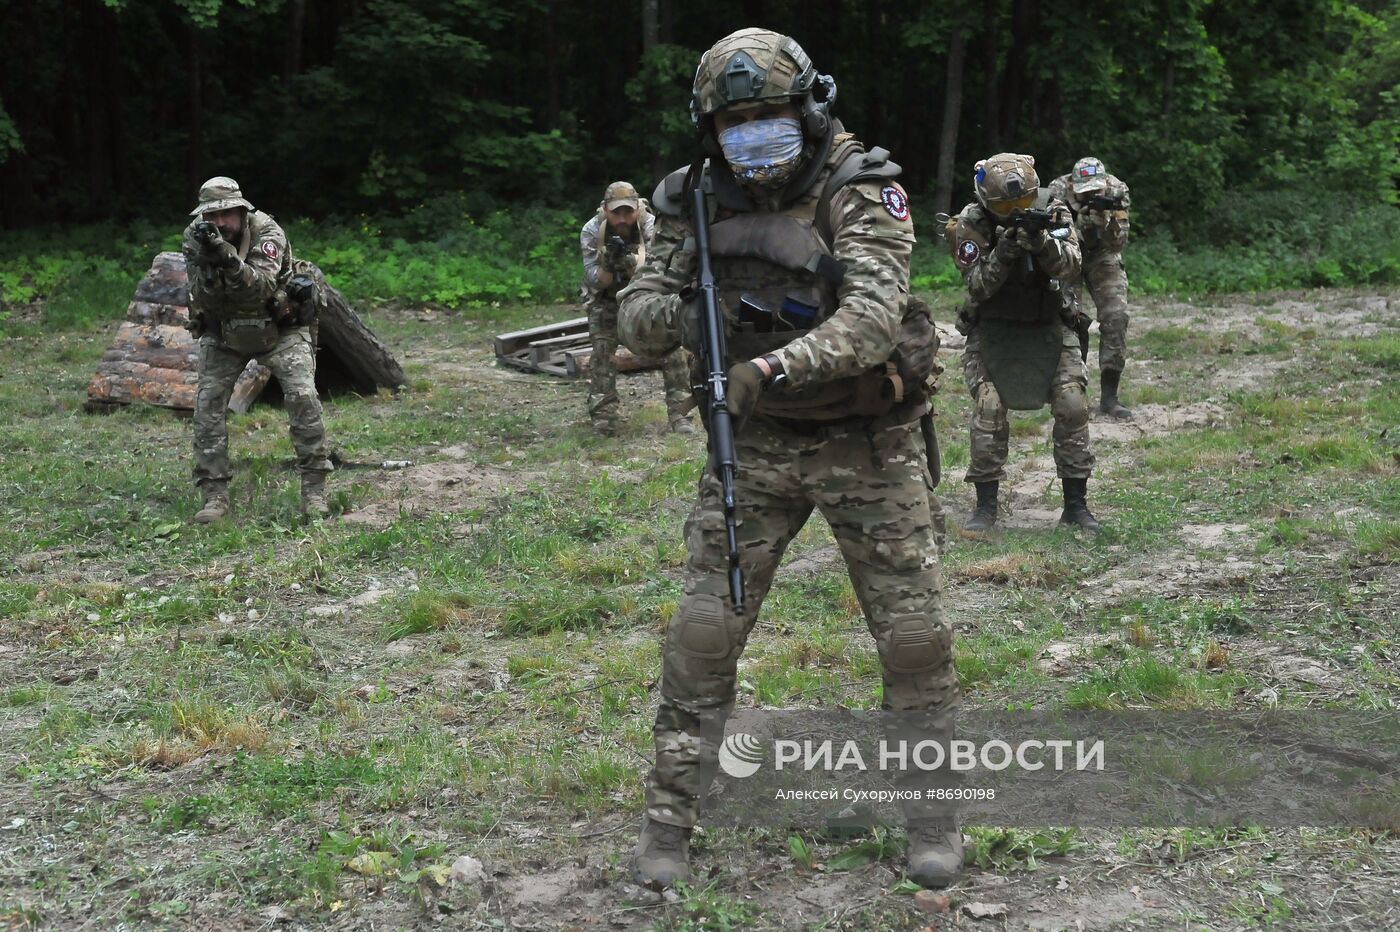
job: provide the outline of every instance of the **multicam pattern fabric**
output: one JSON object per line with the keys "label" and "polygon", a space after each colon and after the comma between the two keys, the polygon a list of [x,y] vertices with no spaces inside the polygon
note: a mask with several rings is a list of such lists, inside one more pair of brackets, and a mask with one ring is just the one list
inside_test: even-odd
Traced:
{"label": "multicam pattern fabric", "polygon": [[210,321],[210,331],[199,340],[199,380],[193,418],[194,478],[197,483],[208,481],[225,482],[231,477],[225,412],[236,380],[251,358],[269,367],[282,389],[298,471],[303,475],[329,473],[333,468],[327,451],[321,405],[315,385],[315,351],[309,327],[283,328],[267,353],[247,353],[230,347],[220,336],[220,322],[242,319],[268,318],[267,303],[293,275],[294,261],[284,233],[268,214],[250,212],[237,250],[244,263],[236,271],[206,271],[192,261],[199,249],[192,236],[192,225],[185,230],[183,246],[190,284],[190,314]]}
{"label": "multicam pattern fabric", "polygon": [[[663,651],[662,696],[654,729],[656,763],[646,782],[647,815],[657,823],[693,827],[714,775],[724,725],[736,699],[736,668],[786,547],[816,509],[833,529],[882,663],[885,708],[928,711],[949,732],[958,695],[950,629],[942,614],[939,545],[944,525],[917,424],[927,400],[878,416],[856,416],[848,410],[826,421],[794,421],[766,414],[762,405],[737,438],[739,523],[738,536],[747,596],[744,616],[736,615],[728,591],[726,533],[718,480],[708,471],[702,476],[696,504],[686,527],[685,594],[669,627]],[[783,344],[784,334],[770,333],[789,380],[801,390],[863,375],[889,361],[898,342],[908,291],[908,261],[914,238],[904,192],[891,182],[878,180],[844,186],[829,201],[830,255],[844,264],[844,279],[821,298],[811,297],[812,277],[755,259],[715,260],[716,275],[727,314],[738,306],[737,281],[770,294],[805,295],[827,315]],[[692,284],[696,263],[686,218],[662,214],[648,262],[621,295],[620,333],[626,346],[646,355],[667,351],[679,345],[685,307],[681,292]],[[787,209],[773,203],[757,204],[757,212],[802,221],[781,226],[800,238],[793,251],[806,247],[826,173]],[[917,807],[912,817],[930,816]]]}
{"label": "multicam pattern fabric", "polygon": [[[606,239],[609,234],[606,219],[601,208],[583,227],[579,237],[584,272],[583,289],[592,347],[587,405],[588,414],[594,422],[609,423],[617,419],[620,400],[616,389],[617,369],[614,356],[619,343],[617,293],[628,280],[614,269],[612,283],[605,287],[600,283],[599,273],[606,268]],[[689,370],[683,351],[677,350],[663,356],[663,375],[666,406],[670,418],[685,416],[691,395]],[[655,219],[644,199],[640,202],[637,228],[632,231],[631,244],[639,257],[644,259],[655,229]]]}
{"label": "multicam pattern fabric", "polygon": [[[289,420],[289,430],[296,457],[298,473],[323,475],[333,470],[327,450],[321,405],[314,382],[314,350],[309,329],[304,327],[283,332],[272,350],[254,358],[271,369],[281,388]],[[194,478],[197,483],[208,481],[227,482],[231,476],[226,421],[227,405],[237,379],[249,361],[249,355],[231,349],[211,335],[205,335],[199,342],[199,381],[193,418],[194,438]]]}
{"label": "multicam pattern fabric", "polygon": [[[1067,283],[1080,301],[1086,287],[1092,298],[1100,328],[1099,361],[1101,370],[1121,372],[1125,368],[1127,331],[1130,319],[1127,300],[1128,283],[1121,255],[1129,236],[1131,203],[1129,187],[1112,174],[1104,176],[1102,189],[1089,193],[1075,194],[1072,175],[1061,176],[1051,183],[1052,192],[1067,203],[1074,215],[1083,246],[1082,274]],[[1088,199],[1096,195],[1121,200],[1122,210],[1100,211],[1088,209]]]}
{"label": "multicam pattern fabric", "polygon": [[[976,307],[996,295],[1012,276],[1012,263],[1024,261],[1024,256],[1008,259],[995,247],[1006,231],[980,206],[972,202],[961,211],[953,223],[949,244],[956,261],[961,244],[970,242],[976,245],[974,260],[960,266],[970,300],[959,325],[968,331],[963,360],[964,378],[975,405],[969,421],[970,461],[965,482],[1003,481],[1008,453],[1009,424],[1006,407],[989,377],[982,357]],[[1053,443],[1058,475],[1062,478],[1088,478],[1094,463],[1088,431],[1087,377],[1080,354],[1077,334],[1070,327],[1062,327],[1061,352],[1051,391],[1051,406],[1054,416]],[[1061,241],[1050,240],[1045,253],[1035,259],[1044,272],[1060,281],[1078,275],[1081,255],[1076,236]],[[1065,207],[1060,201],[1051,199],[1051,209]]]}

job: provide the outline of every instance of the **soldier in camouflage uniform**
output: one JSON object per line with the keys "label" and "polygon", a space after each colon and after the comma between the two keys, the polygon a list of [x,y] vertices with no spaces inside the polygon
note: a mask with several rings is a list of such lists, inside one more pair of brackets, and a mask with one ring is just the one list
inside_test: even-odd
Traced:
{"label": "soldier in camouflage uniform", "polygon": [[190,331],[199,340],[198,383],[194,415],[194,478],[202,492],[203,506],[194,519],[206,524],[229,516],[228,483],[231,477],[225,412],[234,384],[251,358],[271,369],[282,390],[300,477],[302,513],[317,519],[329,515],[324,478],[333,468],[327,452],[321,406],[314,380],[315,354],[312,330],[317,309],[325,301],[316,269],[293,259],[285,234],[271,216],[254,208],[230,177],[214,177],[202,186],[191,224],[184,231],[182,248],[186,258],[190,292]]}
{"label": "soldier in camouflage uniform", "polygon": [[1049,187],[1052,195],[1066,203],[1073,214],[1083,253],[1081,275],[1071,283],[1077,302],[1085,284],[1093,299],[1100,327],[1099,357],[1101,389],[1100,412],[1118,418],[1132,419],[1131,411],[1119,401],[1118,392],[1125,363],[1126,337],[1129,320],[1127,301],[1128,284],[1122,258],[1129,231],[1130,194],[1128,186],[1107,171],[1100,159],[1086,157],[1076,162],[1071,173],[1055,179]]}
{"label": "soldier in camouflage uniform", "polygon": [[[907,198],[885,149],[865,150],[829,113],[836,88],[793,39],[766,30],[744,29],[721,40],[701,59],[691,103],[704,154],[660,183],[653,198],[659,220],[647,262],[620,296],[620,335],[629,349],[650,355],[699,344],[698,310],[690,296],[697,268],[689,204],[695,184],[708,192],[712,262],[728,331],[728,405],[736,420],[738,543],[747,596],[743,616],[737,614],[728,588],[726,530],[719,479],[707,467],[685,530],[688,554],[683,595],[664,641],[660,704],[654,728],[656,762],[646,782],[646,812],[633,866],[637,881],[658,888],[689,877],[689,840],[717,766],[718,749],[736,696],[736,667],[786,548],[816,508],[833,529],[883,665],[883,706],[919,716],[949,736],[959,688],[952,660],[952,632],[943,615],[941,567],[934,534],[941,519],[920,426],[930,404],[936,342],[927,309],[909,302],[909,260],[915,237]],[[909,816],[909,875],[930,886],[950,883],[961,869],[962,837],[946,815],[917,807]]]}
{"label": "soldier in camouflage uniform", "polygon": [[[643,261],[656,224],[648,205],[629,182],[619,181],[608,186],[597,213],[582,227],[580,241],[584,275],[584,289],[592,347],[587,408],[594,429],[607,436],[616,433],[619,399],[616,389],[617,369],[614,356],[618,343],[617,324],[617,295]],[[689,416],[690,394],[689,372],[682,352],[678,350],[663,357],[663,375],[669,427],[675,433],[694,433],[694,427]]]}
{"label": "soldier in camouflage uniform", "polygon": [[[1047,395],[1054,415],[1053,441],[1054,458],[1065,496],[1061,524],[1094,533],[1100,528],[1086,504],[1086,487],[1094,463],[1088,432],[1087,381],[1078,332],[1087,325],[1063,296],[1062,283],[1078,274],[1081,251],[1065,205],[1040,188],[1032,156],[1004,152],[977,163],[974,184],[977,199],[948,221],[946,237],[970,295],[957,320],[957,329],[967,337],[963,361],[965,379],[975,404],[970,420],[970,464],[964,481],[976,484],[977,504],[963,530],[964,536],[981,537],[990,533],[997,519],[1000,483],[1008,454],[1009,426],[1004,391],[1033,395],[1032,408],[1041,406]],[[1036,382],[1036,375],[1026,376],[1024,359],[1016,359],[1004,370],[1006,382],[998,386],[988,365],[987,353],[1001,347],[982,344],[988,338],[1006,345],[1026,334],[1034,335],[1044,357],[1040,393],[1024,390],[1020,381]],[[1017,226],[1018,218],[1027,211],[1039,211],[1053,219],[1051,229],[1031,230]]]}

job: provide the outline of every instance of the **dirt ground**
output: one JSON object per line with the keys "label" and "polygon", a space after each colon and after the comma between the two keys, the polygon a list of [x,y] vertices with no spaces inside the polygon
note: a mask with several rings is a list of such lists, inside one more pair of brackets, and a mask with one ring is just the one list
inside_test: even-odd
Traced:
{"label": "dirt ground", "polygon": [[[211,857],[244,858],[266,839],[235,826],[217,834],[139,832],[141,799],[174,797],[215,778],[227,762],[215,754],[123,779],[38,781],[25,776],[26,744],[45,724],[42,706],[15,706],[0,715],[8,734],[0,776],[0,890],[13,910],[0,916],[12,928],[392,929],[396,928],[644,929],[648,928],[1117,930],[1122,929],[1400,929],[1400,839],[1390,833],[1224,830],[1185,844],[1180,831],[1080,831],[1070,853],[970,869],[943,901],[901,892],[898,856],[842,872],[821,867],[842,845],[816,842],[813,870],[795,864],[784,834],[703,832],[695,860],[702,887],[713,882],[715,902],[642,891],[626,879],[638,813],[621,808],[598,819],[571,819],[544,800],[517,800],[490,828],[465,841],[451,822],[463,803],[452,786],[391,815],[422,843],[441,842],[449,858],[470,855],[484,866],[480,879],[420,885],[415,896],[367,876],[345,897],[346,907],[275,902],[253,909],[249,891],[191,870]],[[1147,441],[1237,425],[1236,392],[1266,387],[1284,392],[1296,358],[1286,351],[1133,358],[1135,335],[1181,327],[1200,338],[1247,342],[1312,330],[1334,340],[1395,334],[1400,312],[1396,293],[1302,292],[1256,297],[1136,301],[1124,398],[1136,413],[1132,422],[1095,418],[1091,430],[1099,473],[1119,480],[1140,473]],[[1346,548],[1320,542],[1286,555],[1262,545],[1259,527],[1184,504],[1168,544],[1108,559],[1102,572],[1081,581],[1074,596],[1089,611],[1139,599],[1183,600],[1201,593],[1246,593],[1286,626],[1308,615],[1312,580],[1342,578],[1350,589],[1349,616],[1400,636],[1400,565],[1383,560],[1342,570]],[[399,571],[390,552],[380,572],[359,580],[354,592],[297,591],[282,606],[296,625],[317,630],[322,673],[340,683],[365,682],[425,709],[471,697],[508,697],[514,688],[503,642],[480,640],[461,653],[450,632],[434,631],[382,643],[365,618],[379,602],[417,590],[418,575]],[[346,473],[370,489],[342,521],[356,531],[383,532],[403,518],[488,509],[551,476],[547,465],[487,464],[469,444],[448,444]],[[1268,707],[1282,691],[1301,690],[1315,703],[1353,703],[1363,687],[1332,634],[1298,622],[1296,638],[1242,632],[1228,641],[1232,667],[1251,678],[1237,708]],[[58,650],[40,634],[28,631],[12,643],[0,643],[0,683],[93,684],[93,701],[134,704],[140,683],[120,681],[121,646],[93,641],[79,650]],[[1060,508],[1046,425],[1013,435],[1001,523],[1012,534],[1053,530]],[[23,554],[12,571],[15,581],[34,588],[109,581],[125,589],[161,585],[162,578],[76,544]],[[531,393],[535,380],[498,369],[486,349],[463,354],[423,345],[406,358],[426,380],[473,380],[488,392]],[[948,576],[945,608],[961,634],[978,631],[986,608],[1008,599],[1006,580],[978,565],[956,564]],[[1054,678],[1083,668],[1103,633],[1072,629],[1041,652],[1038,668]],[[346,821],[340,802],[330,797],[313,820],[286,820],[263,831],[305,851],[317,844],[312,823]],[[180,879],[182,911],[132,915],[128,907],[164,874]],[[841,568],[834,545],[821,543],[790,554],[781,575],[814,577]],[[954,526],[965,516],[973,496],[954,469],[939,490]],[[658,374],[623,378],[624,413],[661,394]],[[543,380],[533,405],[582,407],[581,391]],[[944,332],[945,392],[961,392],[957,333]],[[668,440],[654,423],[631,438],[630,458],[645,460]],[[488,722],[465,715],[443,727],[466,747]],[[182,631],[187,642],[228,637],[218,621]],[[1370,659],[1391,677],[1400,671],[1400,649]],[[1325,501],[1288,508],[1288,515],[1331,517]],[[1137,392],[1182,393],[1182,400],[1136,403]],[[616,641],[619,647],[646,642],[655,632],[635,629]],[[1350,518],[1397,517],[1380,502]],[[640,468],[623,461],[606,467],[619,479]],[[571,674],[584,688],[599,672],[580,668]],[[96,825],[75,813],[108,812]],[[27,913],[23,905],[41,900],[48,911]],[[657,508],[683,511],[678,498]]]}

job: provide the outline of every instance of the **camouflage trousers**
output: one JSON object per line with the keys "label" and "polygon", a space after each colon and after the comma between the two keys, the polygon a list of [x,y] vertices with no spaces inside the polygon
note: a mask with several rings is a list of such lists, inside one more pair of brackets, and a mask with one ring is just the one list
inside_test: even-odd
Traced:
{"label": "camouflage trousers", "polygon": [[1100,329],[1099,346],[1099,364],[1101,370],[1121,372],[1125,367],[1126,341],[1129,319],[1127,300],[1128,285],[1121,254],[1104,249],[1085,252],[1081,276],[1074,285],[1076,301],[1082,306],[1082,293],[1086,286],[1093,300]]}
{"label": "camouflage trousers", "polygon": [[282,333],[274,348],[265,353],[253,356],[231,349],[213,336],[203,336],[199,342],[199,378],[193,419],[194,449],[194,478],[197,484],[207,481],[227,481],[231,476],[229,459],[226,416],[228,403],[237,379],[252,358],[271,369],[282,390],[299,474],[327,473],[334,469],[328,457],[321,405],[314,382],[315,360],[309,328],[300,328]]}
{"label": "camouflage trousers", "polygon": [[[1054,459],[1059,478],[1089,478],[1095,461],[1090,449],[1086,370],[1077,343],[1063,345],[1052,385],[1051,404],[1054,421],[1052,434]],[[970,461],[965,482],[1005,481],[1004,467],[1008,457],[1009,427],[1007,409],[989,375],[981,353],[978,334],[969,337],[963,356],[964,377],[974,403],[970,421]]]}
{"label": "camouflage trousers", "polygon": [[927,710],[949,730],[958,695],[951,632],[941,612],[942,574],[934,535],[943,515],[932,489],[918,424],[861,419],[814,430],[793,430],[756,416],[738,439],[740,521],[737,532],[746,592],[745,615],[737,616],[728,592],[726,534],[720,483],[708,469],[702,476],[697,501],[685,527],[688,554],[683,595],[664,642],[661,698],[653,731],[656,760],[646,782],[647,813],[655,822],[693,827],[716,772],[725,723],[735,704],[737,665],[786,548],[816,508],[831,526],[883,666],[883,706],[898,711]]}
{"label": "camouflage trousers", "polygon": [[[587,305],[592,352],[590,359],[590,379],[587,408],[590,418],[596,420],[612,420],[617,417],[620,400],[616,389],[617,369],[614,356],[618,346],[618,305],[616,301],[595,296]],[[689,408],[692,394],[689,371],[682,351],[678,349],[662,359],[665,400],[668,416],[673,418],[685,414]]]}

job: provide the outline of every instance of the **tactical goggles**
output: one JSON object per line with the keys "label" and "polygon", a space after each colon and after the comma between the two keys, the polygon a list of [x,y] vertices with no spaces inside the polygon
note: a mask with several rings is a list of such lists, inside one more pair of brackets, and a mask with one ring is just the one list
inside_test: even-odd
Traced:
{"label": "tactical goggles", "polygon": [[1028,209],[1035,203],[1037,193],[1030,193],[1016,198],[997,201],[989,201],[986,206],[995,214],[1000,217],[1007,217],[1017,211]]}

